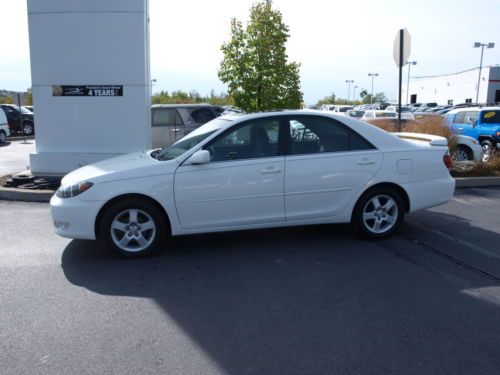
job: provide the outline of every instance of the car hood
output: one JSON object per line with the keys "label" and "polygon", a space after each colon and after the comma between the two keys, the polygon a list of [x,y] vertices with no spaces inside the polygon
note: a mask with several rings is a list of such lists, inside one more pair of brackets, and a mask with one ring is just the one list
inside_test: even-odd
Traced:
{"label": "car hood", "polygon": [[160,173],[166,174],[173,173],[178,165],[177,160],[159,161],[150,156],[150,151],[141,151],[118,156],[85,166],[69,173],[61,180],[61,185],[69,184],[81,181],[104,182],[120,179],[126,179],[143,177]]}

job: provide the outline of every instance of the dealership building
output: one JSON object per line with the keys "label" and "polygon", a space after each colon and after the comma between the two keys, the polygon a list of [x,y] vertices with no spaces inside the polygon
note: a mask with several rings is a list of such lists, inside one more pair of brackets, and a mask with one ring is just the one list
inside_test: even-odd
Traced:
{"label": "dealership building", "polygon": [[[441,75],[421,77],[411,77],[410,80],[408,94],[406,92],[406,87],[403,87],[403,98],[408,97],[408,103],[417,103],[436,102],[441,105],[446,104],[475,103],[476,99],[479,73],[479,68],[476,68],[456,73]],[[500,102],[500,65],[495,66],[482,67],[480,80],[478,102],[481,103],[491,103]]]}

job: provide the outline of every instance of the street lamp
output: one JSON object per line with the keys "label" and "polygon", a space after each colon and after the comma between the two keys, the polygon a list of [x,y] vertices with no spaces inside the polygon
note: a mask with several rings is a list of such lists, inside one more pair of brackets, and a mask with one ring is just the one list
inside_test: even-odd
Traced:
{"label": "street lamp", "polygon": [[378,77],[379,74],[377,73],[368,73],[368,76],[371,77],[372,81],[371,90],[371,99],[370,103],[373,104],[373,96],[374,92],[373,89],[374,81],[374,77]]}
{"label": "street lamp", "polygon": [[409,89],[410,71],[411,65],[415,65],[418,63],[415,61],[407,61],[408,67],[408,71],[407,88],[407,95],[406,102],[407,106],[409,104],[408,100],[409,94]]}
{"label": "street lamp", "polygon": [[355,80],[347,80],[344,82],[348,83],[348,92],[347,103],[349,103],[350,99],[350,84],[355,82],[353,81]]}
{"label": "street lamp", "polygon": [[355,101],[355,94],[357,88],[358,88],[357,84],[355,87],[354,85],[353,92],[353,101]]}
{"label": "street lamp", "polygon": [[476,104],[478,103],[478,99],[479,93],[480,84],[482,65],[483,57],[484,47],[487,47],[489,49],[494,48],[495,44],[490,42],[491,43],[487,43],[475,42],[474,44],[474,48],[478,48],[481,47],[481,56],[480,61],[479,74],[477,87],[476,100]]}

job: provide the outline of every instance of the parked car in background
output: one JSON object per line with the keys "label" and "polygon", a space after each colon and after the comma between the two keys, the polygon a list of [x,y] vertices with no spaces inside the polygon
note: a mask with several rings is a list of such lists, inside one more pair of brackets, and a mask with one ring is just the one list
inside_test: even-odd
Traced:
{"label": "parked car in background", "polygon": [[456,161],[483,161],[483,150],[479,142],[475,139],[471,137],[463,135],[456,134],[452,137],[457,144],[457,148],[452,154],[452,159]]}
{"label": "parked car in background", "polygon": [[121,255],[130,257],[146,255],[159,247],[168,236],[236,230],[331,223],[350,223],[362,237],[374,239],[385,238],[397,231],[407,213],[443,204],[452,199],[456,183],[448,171],[451,162],[446,138],[433,136],[429,141],[417,134],[412,140],[401,139],[388,132],[349,117],[322,112],[284,111],[277,112],[222,116],[202,126],[168,148],[132,153],[80,168],[64,177],[61,186],[51,200],[51,211],[55,232],[64,237],[92,240],[100,238]]}
{"label": "parked car in background", "polygon": [[333,112],[340,113],[344,113],[354,108],[354,106],[348,105],[324,105],[326,106],[322,107],[322,110],[332,111]]}
{"label": "parked car in background", "polygon": [[416,111],[421,112],[428,110],[430,110],[438,105],[436,102],[429,102],[427,103],[422,103],[418,108]]}
{"label": "parked car in background", "polygon": [[446,122],[453,134],[465,135],[473,138],[480,142],[483,152],[483,159],[487,160],[495,153],[500,146],[500,107],[471,107],[469,108],[461,108],[450,111],[445,116]]}
{"label": "parked car in background", "polygon": [[[401,109],[401,118],[407,120],[413,120],[414,118],[414,116],[412,112],[410,107],[404,106],[402,106]],[[394,105],[392,106],[388,106],[386,109],[386,111],[392,111],[397,113],[399,108],[399,107]]]}
{"label": "parked car in background", "polygon": [[34,107],[32,106],[24,106],[22,107],[32,112],[33,114],[34,112]]}
{"label": "parked car in background", "polygon": [[365,111],[363,110],[355,109],[351,109],[353,110],[348,110],[346,113],[347,116],[352,117],[357,119],[361,119],[365,113]]}
{"label": "parked car in background", "polygon": [[393,119],[398,117],[397,113],[393,111],[379,110],[367,110],[362,117],[361,120],[366,121],[374,119]]}
{"label": "parked car in background", "polygon": [[151,110],[152,126],[152,144],[153,148],[165,147],[174,143],[195,129],[207,122],[212,120],[217,117],[221,116],[226,110],[225,108],[208,104],[159,104],[152,106]]}
{"label": "parked car in background", "polygon": [[[11,133],[23,134],[29,136],[34,135],[35,131],[34,122],[34,114],[28,110],[13,104],[0,104],[0,108],[2,108],[7,118]],[[22,128],[21,125],[21,119],[22,121]]]}
{"label": "parked car in background", "polygon": [[6,115],[2,109],[0,109],[0,143],[4,143],[10,135],[10,131]]}

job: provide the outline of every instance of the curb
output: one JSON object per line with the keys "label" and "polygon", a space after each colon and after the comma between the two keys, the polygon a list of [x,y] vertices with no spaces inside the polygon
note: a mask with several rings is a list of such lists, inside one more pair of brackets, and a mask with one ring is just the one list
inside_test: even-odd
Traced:
{"label": "curb", "polygon": [[34,202],[39,202],[48,203],[55,191],[49,190],[29,190],[12,188],[0,187],[0,200],[11,201]]}
{"label": "curb", "polygon": [[483,187],[500,186],[500,177],[461,177],[459,178],[455,178],[456,184],[456,188],[466,188]]}

